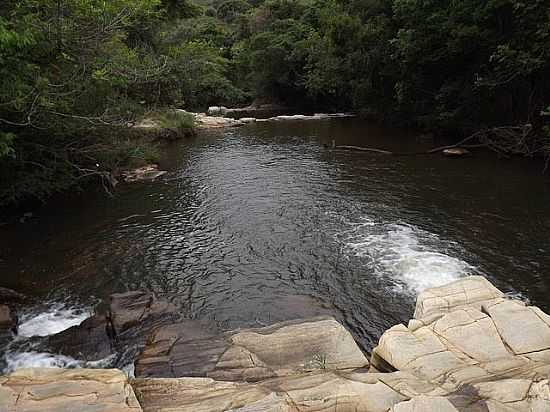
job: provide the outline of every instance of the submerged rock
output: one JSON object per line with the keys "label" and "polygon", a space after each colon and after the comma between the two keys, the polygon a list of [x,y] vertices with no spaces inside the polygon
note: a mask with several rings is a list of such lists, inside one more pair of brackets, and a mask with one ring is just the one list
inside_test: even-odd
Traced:
{"label": "submerged rock", "polygon": [[34,369],[23,369],[4,377],[0,377],[0,412],[56,412],[67,411],[90,412],[141,412],[142,410],[126,377],[120,370],[88,370]]}
{"label": "submerged rock", "polygon": [[320,317],[311,319],[278,323],[268,327],[221,333],[214,326],[197,321],[186,320],[180,323],[160,328],[151,339],[136,363],[136,377],[208,377],[225,381],[258,381],[274,377],[291,375],[314,370],[338,370],[362,368],[368,367],[368,361],[355,342],[351,334],[331,317]]}

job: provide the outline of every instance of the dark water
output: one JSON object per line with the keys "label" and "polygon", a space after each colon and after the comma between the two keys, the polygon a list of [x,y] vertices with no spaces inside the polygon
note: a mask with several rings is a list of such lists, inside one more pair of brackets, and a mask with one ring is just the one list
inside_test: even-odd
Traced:
{"label": "dark water", "polygon": [[[492,154],[477,153],[470,158],[450,159],[439,156],[394,157],[368,153],[326,150],[322,143],[355,144],[410,152],[433,146],[434,142],[413,134],[386,129],[353,119],[259,123],[237,129],[202,133],[199,137],[170,147],[163,165],[171,171],[165,181],[119,188],[113,198],[86,192],[70,202],[58,202],[38,211],[24,224],[1,227],[0,284],[39,297],[50,305],[53,324],[66,322],[73,306],[86,308],[115,291],[147,289],[173,300],[191,317],[215,319],[227,328],[261,325],[284,319],[330,313],[345,324],[364,348],[369,351],[386,328],[410,318],[418,291],[473,273],[482,273],[502,289],[522,295],[547,311],[550,307],[550,180],[541,174],[541,165],[531,161],[498,159]],[[23,320],[36,320],[38,308],[32,308]]]}

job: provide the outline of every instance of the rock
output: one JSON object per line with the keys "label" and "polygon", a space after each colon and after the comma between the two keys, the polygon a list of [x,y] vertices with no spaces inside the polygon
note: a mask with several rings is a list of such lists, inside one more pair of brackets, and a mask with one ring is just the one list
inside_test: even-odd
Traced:
{"label": "rock", "polygon": [[412,399],[413,400],[398,403],[390,409],[390,412],[426,412],[430,411],[445,412],[459,412],[448,399],[443,397],[434,397],[420,396]]}
{"label": "rock", "polygon": [[456,147],[457,148],[452,148],[446,149],[442,151],[443,155],[447,156],[448,157],[461,157],[470,154],[468,150],[464,148]]}
{"label": "rock", "polygon": [[28,297],[20,293],[10,289],[2,287],[0,287],[0,304],[10,305],[27,303],[30,299]]}
{"label": "rock", "polygon": [[[550,394],[547,377],[550,372],[550,317],[535,307],[527,306],[522,302],[507,299],[502,293],[483,278],[477,276],[462,279],[444,286],[427,290],[418,297],[414,320],[410,321],[408,326],[398,325],[391,328],[383,334],[371,357],[371,365],[379,371],[406,371],[420,380],[438,385],[443,394],[459,410],[516,410],[520,411],[550,410]],[[447,410],[440,406],[427,406],[433,399],[420,399],[403,406],[395,407],[394,411],[417,410]],[[537,395],[531,395],[531,390],[537,387]]]}
{"label": "rock", "polygon": [[469,307],[481,310],[482,305],[488,303],[499,300],[504,297],[504,294],[492,285],[488,280],[481,276],[471,276],[443,286],[427,289],[418,296],[414,315],[414,319],[423,320],[428,323],[430,317],[439,317],[446,313],[457,309]]}
{"label": "rock", "polygon": [[254,101],[250,106],[239,108],[234,108],[226,109],[222,114],[223,116],[230,117],[238,119],[247,118],[266,118],[274,116],[281,114],[292,112],[293,110],[283,105],[258,101]]}
{"label": "rock", "polygon": [[[549,341],[550,317],[538,309],[507,298],[482,277],[469,277],[445,286],[427,290],[419,296],[414,318],[407,325],[396,325],[384,333],[371,358],[371,370],[377,369],[387,373],[365,372],[366,362],[362,362],[344,333],[340,334],[340,326],[331,318],[277,324],[270,327],[222,333],[214,329],[207,329],[193,322],[161,328],[150,342],[137,364],[138,376],[168,376],[164,379],[139,378],[132,383],[145,411],[254,412],[300,412],[335,411],[339,412],[474,411],[550,411],[550,354]],[[518,334],[518,325],[524,326]]]}
{"label": "rock", "polygon": [[273,120],[307,120],[315,118],[313,117],[315,116],[297,115],[281,115],[274,117]]}
{"label": "rock", "polygon": [[13,330],[16,328],[16,321],[12,315],[11,311],[9,307],[5,305],[0,305],[0,331]]}
{"label": "rock", "polygon": [[222,333],[210,326],[187,320],[179,324],[159,328],[136,363],[136,377],[211,377],[218,380],[231,381],[258,381],[278,376],[287,376],[312,370],[342,370],[368,367],[368,361],[357,346],[350,333],[331,317],[320,317],[307,320],[284,322],[263,328],[251,329]]}
{"label": "rock", "polygon": [[230,110],[223,106],[212,106],[208,108],[207,113],[210,116],[223,116]]}
{"label": "rock", "polygon": [[[9,307],[5,305],[0,305],[0,353],[3,353],[9,343],[13,338],[13,333],[15,333],[17,328],[17,321],[15,317]],[[0,359],[0,370],[2,370],[3,364],[3,360]]]}
{"label": "rock", "polygon": [[219,106],[210,106],[207,111],[207,114],[210,116],[216,116],[221,115],[221,110]]}
{"label": "rock", "polygon": [[244,118],[240,118],[239,120],[244,123],[252,123],[256,122],[257,119],[253,117],[242,117]]}
{"label": "rock", "polygon": [[290,121],[295,120],[321,120],[326,119],[341,118],[354,117],[354,115],[349,113],[334,113],[330,114],[324,113],[317,113],[313,115],[305,115],[301,114],[291,115],[281,115],[273,117],[269,120],[279,121],[280,120]]}
{"label": "rock", "polygon": [[86,370],[82,369],[72,370],[50,369],[22,369],[4,377],[0,377],[0,412],[55,412],[68,411],[91,412],[141,412],[142,410],[126,377],[120,370]]}
{"label": "rock", "polygon": [[244,125],[243,121],[233,119],[233,118],[224,117],[210,116],[202,114],[196,114],[195,117],[196,122],[199,128],[205,129],[206,128],[214,128],[235,127]]}
{"label": "rock", "polygon": [[[50,351],[89,361],[97,361],[113,355],[120,355],[130,350],[135,353],[141,349],[153,331],[158,327],[173,323],[180,317],[178,310],[175,306],[168,302],[156,299],[153,294],[139,291],[111,295],[108,311],[97,313],[80,324],[48,338],[48,347]],[[116,366],[121,366],[125,359],[120,359]],[[128,357],[132,353],[127,353]]]}
{"label": "rock", "polygon": [[[182,320],[166,324],[164,315],[172,310],[171,305],[141,291],[112,296],[108,319],[114,343],[143,336],[142,326],[154,333],[137,361],[136,370],[138,377],[131,384],[144,412],[407,412],[440,411],[444,412],[513,411],[525,412],[550,411],[550,317],[539,309],[507,298],[482,277],[468,277],[438,288],[429,289],[419,296],[414,318],[406,325],[396,325],[384,333],[372,355],[370,372],[365,371],[369,364],[348,332],[331,317],[279,323],[268,327],[224,332],[208,321]],[[0,410],[74,410],[74,405],[79,404],[78,410],[111,411],[140,410],[125,379],[113,371],[98,371],[96,376],[85,370],[61,371],[35,371],[18,372],[0,379]],[[90,321],[89,330],[101,327]]]}
{"label": "rock", "polygon": [[124,181],[129,183],[138,182],[148,181],[152,181],[164,175],[169,172],[159,170],[158,165],[153,164],[145,166],[133,170],[125,171],[121,173]]}
{"label": "rock", "polygon": [[544,313],[537,307],[527,307],[522,302],[507,300],[503,300],[493,304],[484,304],[483,309],[490,317],[503,340],[515,355],[521,355],[528,354],[532,352],[541,352],[550,349],[550,317]]}

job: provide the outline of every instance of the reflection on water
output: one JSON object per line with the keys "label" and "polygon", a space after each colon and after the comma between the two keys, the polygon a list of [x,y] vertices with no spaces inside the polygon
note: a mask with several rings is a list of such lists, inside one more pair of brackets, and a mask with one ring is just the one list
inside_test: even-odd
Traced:
{"label": "reflection on water", "polygon": [[324,121],[263,123],[225,131],[207,132],[193,140],[172,146],[163,165],[171,170],[166,181],[120,188],[113,199],[93,192],[36,211],[36,218],[25,224],[2,228],[0,267],[3,285],[47,299],[62,300],[69,296],[85,307],[116,291],[147,288],[169,298],[191,317],[216,319],[223,327],[255,326],[298,317],[331,314],[344,323],[367,351],[374,345],[383,330],[410,317],[417,292],[475,272],[487,275],[503,289],[522,293],[547,310],[550,306],[550,220],[549,185],[537,165],[519,160],[505,161],[481,153],[466,159],[447,159],[439,156],[396,157],[365,153],[329,151],[322,143],[355,144],[410,152],[436,143],[373,126],[356,119]]}

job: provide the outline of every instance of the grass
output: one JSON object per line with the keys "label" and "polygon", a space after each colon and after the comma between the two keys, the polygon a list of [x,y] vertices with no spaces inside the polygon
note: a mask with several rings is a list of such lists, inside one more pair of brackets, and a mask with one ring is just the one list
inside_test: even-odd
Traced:
{"label": "grass", "polygon": [[153,117],[157,120],[161,127],[177,131],[180,135],[188,135],[193,130],[196,125],[194,116],[190,113],[183,111],[170,110],[163,112],[158,113]]}

